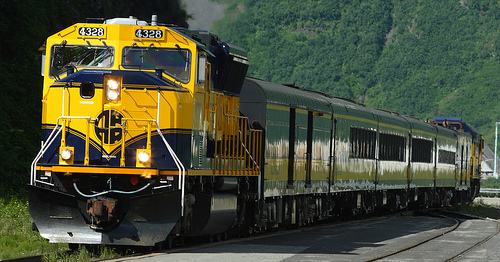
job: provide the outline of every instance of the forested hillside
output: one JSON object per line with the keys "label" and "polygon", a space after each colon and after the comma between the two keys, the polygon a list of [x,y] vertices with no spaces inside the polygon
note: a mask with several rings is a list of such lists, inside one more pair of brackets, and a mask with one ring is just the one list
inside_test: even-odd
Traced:
{"label": "forested hillside", "polygon": [[151,19],[151,14],[157,14],[160,21],[186,26],[186,12],[180,8],[180,2],[176,0],[163,1],[159,0],[147,1],[130,0],[126,1],[96,0],[49,0],[43,1],[26,0],[22,1],[3,1],[0,10],[0,179],[0,197],[21,191],[25,188],[19,185],[27,183],[30,164],[40,147],[42,78],[40,74],[41,54],[38,50],[44,43],[47,37],[75,23],[84,22],[87,17],[93,18],[98,17],[106,18],[135,16],[141,19]]}
{"label": "forested hillside", "polygon": [[486,136],[486,142],[493,146],[494,138],[494,121],[500,121],[500,61],[497,57],[500,53],[500,2],[491,0],[478,1],[472,0],[421,0],[417,1],[381,0],[360,1],[294,0],[280,1],[222,0],[228,4],[225,18],[218,22],[214,28],[221,38],[241,46],[248,50],[251,64],[248,75],[275,82],[295,82],[298,86],[356,100],[372,107],[382,108],[425,119],[435,116],[459,116],[479,129]]}

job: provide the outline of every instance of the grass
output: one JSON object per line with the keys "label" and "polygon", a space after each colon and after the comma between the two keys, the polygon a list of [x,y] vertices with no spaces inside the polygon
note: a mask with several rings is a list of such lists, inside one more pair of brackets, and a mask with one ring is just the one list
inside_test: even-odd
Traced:
{"label": "grass", "polygon": [[68,244],[52,244],[40,236],[38,232],[32,230],[32,220],[28,210],[28,203],[27,199],[17,196],[12,196],[8,197],[0,197],[0,259],[9,259],[42,254],[45,261],[88,261],[115,258],[122,255],[110,247],[102,246],[97,249],[97,252],[93,252],[81,247],[76,251],[71,253],[63,252],[69,250]]}
{"label": "grass", "polygon": [[7,259],[33,255],[42,254],[54,253],[62,251],[68,248],[67,245],[51,244],[40,236],[38,233],[32,230],[32,220],[28,211],[28,204],[27,200],[18,198],[13,196],[13,197],[0,198],[0,259]]}
{"label": "grass", "polygon": [[473,203],[465,203],[458,206],[457,211],[468,214],[470,214],[482,217],[486,217],[494,219],[500,219],[500,208],[497,206],[485,204],[482,200],[478,201],[474,201]]}
{"label": "grass", "polygon": [[68,262],[77,261],[87,261],[109,259],[116,258],[122,256],[122,255],[112,248],[103,245],[94,250],[89,251],[86,247],[80,247],[77,251],[70,253],[65,253],[53,254],[45,255],[43,259],[45,261],[70,261]]}

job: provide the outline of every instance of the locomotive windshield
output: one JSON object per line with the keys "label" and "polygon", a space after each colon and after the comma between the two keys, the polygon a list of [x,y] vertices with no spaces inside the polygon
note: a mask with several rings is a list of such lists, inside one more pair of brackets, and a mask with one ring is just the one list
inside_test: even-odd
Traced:
{"label": "locomotive windshield", "polygon": [[123,50],[123,60],[122,64],[124,68],[157,69],[162,69],[169,75],[184,83],[188,83],[190,79],[191,54],[189,50],[184,49],[160,48],[153,47],[149,48],[125,47]]}
{"label": "locomotive windshield", "polygon": [[50,76],[57,76],[67,71],[66,66],[85,67],[101,67],[108,68],[113,65],[114,55],[114,49],[109,46],[69,45],[56,45],[52,47],[50,66]]}

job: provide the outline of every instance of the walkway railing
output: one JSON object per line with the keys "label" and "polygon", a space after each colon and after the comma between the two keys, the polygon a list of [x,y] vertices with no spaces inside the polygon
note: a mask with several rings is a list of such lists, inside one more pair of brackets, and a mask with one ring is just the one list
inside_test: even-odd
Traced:
{"label": "walkway railing", "polygon": [[233,107],[222,94],[216,96],[217,104],[209,112],[214,116],[211,120],[215,122],[211,124],[214,128],[215,147],[213,173],[220,175],[259,175],[261,169],[262,147],[262,130],[254,129],[249,125],[249,121],[247,117],[228,114],[228,108]]}

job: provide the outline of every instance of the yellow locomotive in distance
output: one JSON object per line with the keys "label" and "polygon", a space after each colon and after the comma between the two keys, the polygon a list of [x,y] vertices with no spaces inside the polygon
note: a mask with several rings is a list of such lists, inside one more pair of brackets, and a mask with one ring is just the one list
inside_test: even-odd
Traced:
{"label": "yellow locomotive in distance", "polygon": [[[219,234],[234,224],[238,200],[236,195],[225,193],[237,190],[236,185],[243,185],[247,188],[255,187],[256,181],[237,181],[242,177],[257,177],[260,172],[262,131],[251,128],[246,117],[240,115],[238,96],[249,64],[244,50],[220,41],[217,36],[203,31],[191,33],[187,30],[160,25],[154,15],[150,23],[132,17],[110,19],[100,23],[87,22],[73,25],[47,38],[42,72],[44,79],[42,106],[42,148],[31,165],[30,212],[41,235],[53,242],[84,244],[103,244],[152,246],[178,235]],[[194,207],[204,201],[211,201],[205,212],[198,214]],[[219,193],[194,188],[206,185],[220,187]]]}

